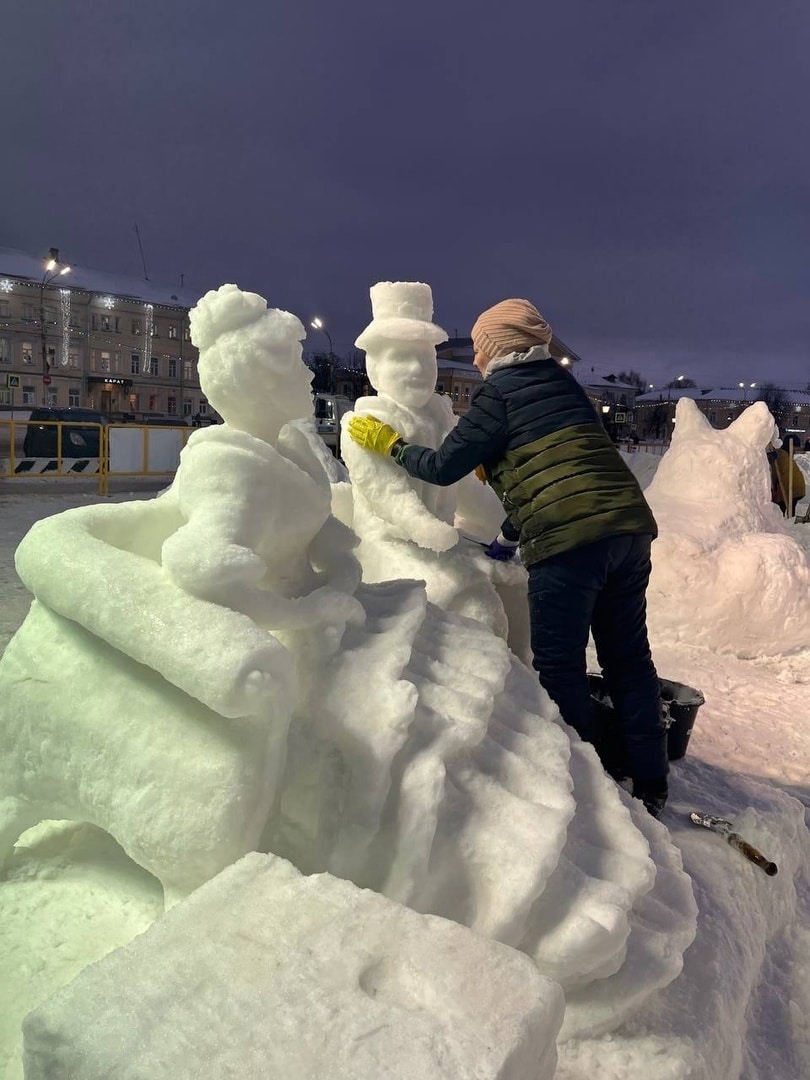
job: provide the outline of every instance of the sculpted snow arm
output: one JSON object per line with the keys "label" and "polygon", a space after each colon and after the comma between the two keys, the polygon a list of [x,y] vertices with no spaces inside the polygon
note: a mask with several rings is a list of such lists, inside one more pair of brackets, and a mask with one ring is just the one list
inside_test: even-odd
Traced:
{"label": "sculpted snow arm", "polygon": [[421,547],[438,552],[450,550],[458,543],[459,536],[457,530],[431,513],[413,487],[406,473],[397,467],[393,461],[376,453],[370,453],[353,442],[348,433],[348,425],[344,419],[343,455],[351,475],[353,488],[373,509],[375,514],[401,539],[413,541]]}
{"label": "sculpted snow arm", "polygon": [[178,482],[178,497],[188,521],[164,541],[161,554],[164,570],[180,588],[201,599],[242,612],[267,630],[293,630],[321,624],[363,620],[362,606],[351,596],[335,588],[323,586],[303,596],[287,597],[267,585],[268,565],[256,550],[264,531],[264,521],[250,498],[249,475],[242,492],[235,492],[216,477],[224,475],[220,470],[202,470],[203,455],[196,454],[193,463],[187,458]]}

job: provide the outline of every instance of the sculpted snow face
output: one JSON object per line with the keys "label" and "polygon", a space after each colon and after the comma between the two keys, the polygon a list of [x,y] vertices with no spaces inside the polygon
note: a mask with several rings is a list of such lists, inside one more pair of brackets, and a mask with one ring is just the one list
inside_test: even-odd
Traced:
{"label": "sculpted snow face", "polygon": [[[775,423],[764,401],[751,405],[725,430],[714,430],[689,398],[679,400],[672,443],[645,494],[659,524],[659,536],[653,546],[653,567],[648,597],[649,625],[656,637],[681,639],[749,657],[810,646],[810,622],[807,613],[810,567],[805,551],[789,536],[784,520],[770,500],[770,483],[766,452],[775,432]],[[671,600],[688,594],[689,605]]]}

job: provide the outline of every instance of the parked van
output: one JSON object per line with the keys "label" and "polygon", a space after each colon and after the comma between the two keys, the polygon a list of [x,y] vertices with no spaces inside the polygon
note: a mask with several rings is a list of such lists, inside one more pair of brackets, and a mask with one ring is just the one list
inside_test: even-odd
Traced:
{"label": "parked van", "polygon": [[105,414],[94,410],[79,408],[43,408],[32,409],[26,431],[23,447],[24,456],[31,458],[57,458],[59,443],[59,429],[55,422],[60,422],[64,425],[61,429],[61,453],[63,458],[97,458],[99,454],[99,425],[105,425],[109,422]]}
{"label": "parked van", "polygon": [[334,457],[340,457],[340,445],[341,419],[345,413],[352,411],[355,402],[344,396],[318,393],[314,396],[314,412],[317,430],[319,435],[330,449]]}

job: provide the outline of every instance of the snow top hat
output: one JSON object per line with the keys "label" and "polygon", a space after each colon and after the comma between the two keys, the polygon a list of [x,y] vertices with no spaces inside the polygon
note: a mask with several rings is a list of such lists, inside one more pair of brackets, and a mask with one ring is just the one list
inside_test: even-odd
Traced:
{"label": "snow top hat", "polygon": [[433,300],[430,286],[420,282],[379,282],[371,287],[372,320],[356,340],[355,345],[361,349],[368,350],[370,346],[383,341],[425,342],[435,345],[447,340],[448,336],[444,330],[432,322],[433,312]]}

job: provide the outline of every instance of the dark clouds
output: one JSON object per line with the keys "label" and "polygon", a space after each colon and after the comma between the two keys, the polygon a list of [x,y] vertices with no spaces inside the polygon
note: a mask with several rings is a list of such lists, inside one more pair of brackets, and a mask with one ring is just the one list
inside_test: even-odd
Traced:
{"label": "dark clouds", "polygon": [[368,286],[383,278],[422,279],[433,285],[439,322],[464,333],[480,308],[511,294],[529,295],[577,352],[595,360],[640,368],[653,382],[686,369],[697,379],[807,382],[810,144],[805,113],[810,95],[810,10],[802,0],[662,3],[658,0],[568,0],[560,3],[417,0],[401,5],[355,0],[340,5],[311,0],[141,0],[82,0],[82,4],[16,4],[4,15],[2,59],[6,83],[2,243],[36,252],[56,243],[68,259],[107,270],[141,273],[132,221],[137,215],[151,278],[202,290],[230,279],[307,318],[320,312],[338,344],[348,345],[368,320]]}

